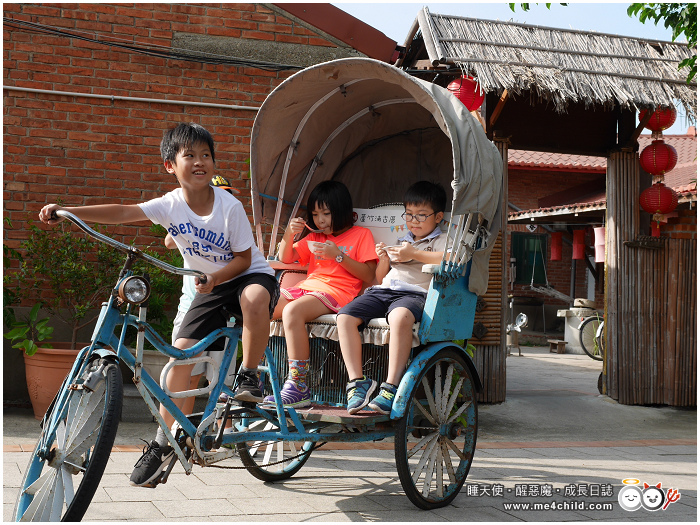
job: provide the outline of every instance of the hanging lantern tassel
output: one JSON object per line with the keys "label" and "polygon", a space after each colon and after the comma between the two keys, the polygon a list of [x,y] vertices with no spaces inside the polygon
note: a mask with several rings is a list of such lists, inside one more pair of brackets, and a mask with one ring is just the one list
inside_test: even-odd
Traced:
{"label": "hanging lantern tassel", "polygon": [[583,260],[585,256],[585,232],[584,228],[579,230],[574,230],[573,235],[573,254],[572,259],[577,260]]}
{"label": "hanging lantern tassel", "polygon": [[558,261],[562,259],[562,232],[553,232],[551,235],[551,251],[550,260],[554,261]]}
{"label": "hanging lantern tassel", "polygon": [[605,226],[594,228],[594,234],[595,262],[605,262]]}

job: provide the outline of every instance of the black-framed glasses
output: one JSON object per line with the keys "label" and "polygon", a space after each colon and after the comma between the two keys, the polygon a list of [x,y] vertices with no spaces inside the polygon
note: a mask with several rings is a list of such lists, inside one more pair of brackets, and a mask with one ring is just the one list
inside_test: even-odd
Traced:
{"label": "black-framed glasses", "polygon": [[400,216],[407,222],[411,222],[415,219],[418,222],[423,222],[427,220],[427,218],[435,214],[434,212],[430,214],[427,215],[423,214],[412,214],[405,212]]}

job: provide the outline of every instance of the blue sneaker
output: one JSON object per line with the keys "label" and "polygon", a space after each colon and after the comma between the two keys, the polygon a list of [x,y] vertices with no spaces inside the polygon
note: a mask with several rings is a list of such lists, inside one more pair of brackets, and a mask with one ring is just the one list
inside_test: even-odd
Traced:
{"label": "blue sneaker", "polygon": [[[284,384],[280,393],[282,401],[284,407],[290,407],[299,408],[309,406],[311,402],[310,390],[307,386],[306,390],[301,391],[293,380],[288,379]],[[274,404],[275,400],[273,395],[265,397],[264,402]]]}
{"label": "blue sneaker", "polygon": [[367,405],[370,409],[385,415],[390,414],[395,396],[397,391],[397,387],[385,382],[381,384],[380,393]]}
{"label": "blue sneaker", "polygon": [[347,410],[349,414],[355,414],[364,408],[368,403],[377,385],[376,381],[366,378],[364,375],[362,379],[349,382],[346,387],[347,399]]}

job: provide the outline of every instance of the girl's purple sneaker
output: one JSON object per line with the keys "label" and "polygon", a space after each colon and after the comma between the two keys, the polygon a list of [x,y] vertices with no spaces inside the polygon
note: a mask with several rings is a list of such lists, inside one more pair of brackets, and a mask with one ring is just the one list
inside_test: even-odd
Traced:
{"label": "girl's purple sneaker", "polygon": [[[309,406],[311,403],[311,399],[309,387],[303,391],[299,389],[296,383],[292,380],[288,379],[284,384],[280,393],[284,408],[285,407],[290,407],[299,408]],[[274,396],[272,395],[265,397],[264,402],[275,404]]]}

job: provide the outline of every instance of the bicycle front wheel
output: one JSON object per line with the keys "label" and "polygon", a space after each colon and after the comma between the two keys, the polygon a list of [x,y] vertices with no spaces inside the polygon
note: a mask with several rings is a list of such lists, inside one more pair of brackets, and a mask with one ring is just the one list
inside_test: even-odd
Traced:
{"label": "bicycle front wheel", "polygon": [[603,361],[603,354],[602,349],[596,336],[599,325],[604,321],[600,318],[595,316],[587,318],[583,321],[579,328],[579,341],[585,353],[594,360]]}
{"label": "bicycle front wheel", "polygon": [[[38,443],[28,464],[14,510],[15,521],[81,521],[95,493],[106,466],[116,434],[121,410],[123,389],[120,369],[117,364],[104,360],[95,360],[73,384],[67,386],[71,388],[66,405],[57,427],[54,441],[49,445],[50,452],[46,458],[40,457]],[[94,390],[82,389],[84,382],[92,373],[99,374]],[[44,428],[39,443],[43,441],[48,428]]]}

